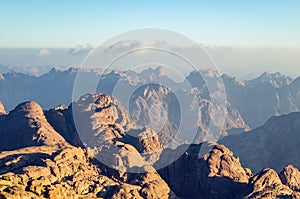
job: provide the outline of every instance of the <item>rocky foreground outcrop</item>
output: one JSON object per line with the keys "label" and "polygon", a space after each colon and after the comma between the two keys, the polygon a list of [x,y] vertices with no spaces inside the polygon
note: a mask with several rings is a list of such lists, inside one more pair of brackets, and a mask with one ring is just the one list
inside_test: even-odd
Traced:
{"label": "rocky foreground outcrop", "polygon": [[[267,168],[256,174],[253,174],[249,168],[243,168],[240,163],[238,158],[234,157],[231,151],[223,145],[217,144],[210,144],[205,143],[198,145],[191,145],[185,153],[177,160],[173,162],[168,166],[158,171],[162,178],[167,182],[170,187],[179,197],[193,199],[204,198],[211,198],[216,199],[220,198],[225,199],[239,199],[243,198],[252,199],[294,198],[299,198],[300,194],[298,181],[300,172],[294,167],[290,165],[284,168],[279,177],[279,175],[272,169]],[[176,150],[172,151],[165,151],[165,153],[175,154]],[[205,153],[205,149],[210,149],[209,153]]]}
{"label": "rocky foreground outcrop", "polygon": [[[60,106],[45,112],[36,102],[26,102],[19,105],[12,111],[0,117],[0,198],[106,198],[158,198],[215,199],[223,198],[234,199],[247,198],[251,199],[296,198],[300,198],[300,173],[298,169],[291,165],[285,167],[278,175],[274,169],[266,168],[254,174],[249,168],[243,168],[238,158],[227,148],[223,145],[214,143],[206,143],[187,145],[181,145],[175,149],[164,148],[154,130],[146,127],[140,129],[135,126],[135,122],[128,116],[127,112],[117,99],[103,94],[88,94],[69,106]],[[71,117],[73,110],[78,112],[77,118],[83,123],[76,123],[76,118]]]}
{"label": "rocky foreground outcrop", "polygon": [[178,160],[172,163],[158,172],[153,171],[141,174],[133,174],[127,173],[120,176],[118,171],[106,167],[90,156],[86,150],[71,146],[63,148],[55,146],[41,146],[29,147],[17,150],[4,152],[0,153],[0,198],[97,198],[178,198],[175,194],[182,198],[187,198],[191,199],[196,198],[211,198],[215,199],[220,198],[247,198],[252,199],[265,198],[269,199],[278,198],[299,198],[300,194],[299,189],[299,180],[300,172],[294,167],[290,165],[283,169],[279,176],[273,169],[265,169],[257,174],[252,174],[250,170],[242,168],[239,162],[225,146],[221,145],[213,145],[211,151],[200,158],[199,151],[201,154],[201,145],[192,145]]}
{"label": "rocky foreground outcrop", "polygon": [[140,174],[126,180],[119,179],[113,175],[106,172],[100,166],[93,162],[93,158],[88,156],[85,150],[71,146],[65,148],[61,148],[54,146],[41,146],[39,147],[30,147],[8,152],[1,152],[0,157],[0,198],[48,198],[52,199],[67,198],[159,198],[166,198],[175,197],[170,190],[168,186],[156,172]]}
{"label": "rocky foreground outcrop", "polygon": [[[41,108],[36,102],[26,102],[19,105],[7,115],[1,119],[0,128],[1,132],[0,175],[0,197],[9,198],[137,198],[177,198],[165,182],[153,168],[144,168],[142,174],[133,174],[126,172],[126,168],[135,167],[145,167],[147,161],[142,154],[150,155],[158,149],[162,150],[162,146],[153,130],[147,128],[141,129],[134,128],[135,124],[130,118],[126,111],[118,101],[110,96],[101,94],[90,94],[82,97],[78,102],[67,107],[60,106],[45,112]],[[72,110],[78,111],[78,118],[87,119],[76,125],[72,117]],[[82,148],[84,143],[88,149]],[[102,158],[107,158],[110,164]],[[77,132],[77,129],[86,131]],[[78,144],[82,147],[74,147]],[[96,148],[91,149],[92,145]],[[114,150],[109,149],[113,146]]]}

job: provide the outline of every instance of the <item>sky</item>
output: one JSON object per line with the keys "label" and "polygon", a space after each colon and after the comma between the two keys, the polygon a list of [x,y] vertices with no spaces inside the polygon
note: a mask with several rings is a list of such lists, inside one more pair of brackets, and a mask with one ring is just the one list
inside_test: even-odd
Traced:
{"label": "sky", "polygon": [[[222,72],[244,78],[252,78],[266,71],[273,72],[280,72],[295,77],[300,75],[300,55],[300,1],[296,0],[190,0],[183,1],[175,0],[153,0],[149,1],[139,0],[111,0],[107,1],[95,0],[51,0],[47,1],[35,0],[3,0],[0,4],[0,72],[4,72],[11,69],[10,65],[17,66],[33,66],[34,71],[46,65],[50,67],[54,65],[75,66],[80,66],[91,49],[109,41],[116,36],[129,31],[146,28],[155,28],[171,30],[187,37],[198,44],[204,45],[212,58]],[[118,47],[118,43],[112,46]]]}
{"label": "sky", "polygon": [[152,27],[172,30],[187,36],[198,43],[209,45],[252,48],[300,48],[300,28],[299,24],[300,18],[300,1],[294,0],[230,0],[226,1],[218,0],[179,1],[175,0],[129,1],[114,0],[106,1],[88,0],[84,1],[74,0],[53,0],[49,1],[31,0],[9,0],[0,2],[0,48],[69,48],[80,44],[96,46],[101,43],[120,33],[136,29]]}

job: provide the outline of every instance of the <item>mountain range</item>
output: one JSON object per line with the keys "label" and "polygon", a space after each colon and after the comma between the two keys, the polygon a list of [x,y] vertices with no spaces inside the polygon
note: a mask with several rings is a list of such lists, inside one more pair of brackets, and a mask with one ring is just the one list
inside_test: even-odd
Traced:
{"label": "mountain range", "polygon": [[[154,130],[147,127],[139,128],[119,100],[109,95],[98,93],[84,95],[77,101],[68,106],[58,106],[47,111],[43,110],[38,103],[30,101],[19,104],[12,111],[4,111],[0,116],[0,133],[1,140],[0,151],[0,197],[5,198],[170,198],[293,198],[298,198],[300,193],[300,174],[298,168],[287,163],[294,163],[298,166],[298,161],[285,162],[285,167],[281,168],[279,173],[270,168],[263,168],[255,172],[251,172],[253,165],[246,162],[241,164],[229,149],[221,144],[206,142],[198,144],[182,144],[175,148],[164,147]],[[224,138],[222,144],[240,136],[242,147],[245,139],[249,145],[259,145],[247,154],[256,152],[258,158],[250,160],[258,165],[254,170],[258,168],[264,160],[260,158],[259,146],[269,147],[270,141],[276,150],[269,153],[273,160],[284,160],[282,154],[288,157],[296,157],[297,147],[286,149],[284,144],[277,140],[273,140],[267,137],[294,135],[300,129],[299,124],[300,115],[296,112],[285,116],[276,116],[272,118],[264,125],[255,130],[235,135],[230,135]],[[78,113],[81,123],[76,125],[76,118],[69,117],[70,111]],[[263,134],[261,142],[257,143],[257,134]],[[290,129],[291,133],[283,134],[283,128]],[[243,167],[246,163],[250,168]],[[269,166],[274,163],[270,160]],[[298,140],[294,138],[295,145]]]}
{"label": "mountain range", "polygon": [[[8,111],[20,103],[27,100],[32,100],[38,102],[43,108],[48,109],[56,106],[59,104],[70,104],[72,101],[74,84],[78,80],[78,72],[87,85],[98,82],[94,91],[114,95],[117,86],[125,93],[136,89],[148,82],[159,82],[164,86],[172,90],[173,94],[180,91],[187,93],[194,92],[199,98],[198,106],[210,110],[211,118],[206,119],[215,122],[212,118],[213,110],[217,110],[219,105],[212,101],[207,85],[211,82],[221,82],[224,86],[226,97],[224,106],[228,110],[223,110],[227,122],[226,127],[217,127],[222,130],[226,131],[225,136],[231,132],[240,132],[258,127],[265,123],[271,116],[285,114],[299,111],[300,103],[300,77],[295,79],[278,73],[270,74],[266,72],[255,79],[247,81],[243,81],[231,76],[214,71],[208,70],[191,72],[182,82],[173,82],[174,78],[167,77],[164,67],[159,67],[155,69],[150,68],[140,73],[132,71],[105,71],[98,69],[89,69],[79,72],[79,69],[73,68],[66,70],[62,70],[54,68],[48,73],[37,77],[32,75],[14,72],[5,73],[0,75],[0,100]],[[120,94],[118,97],[123,104],[130,99],[122,99],[124,95]],[[150,92],[163,92],[158,86],[156,88],[152,88]],[[78,97],[86,93],[79,93]],[[50,93],[52,97],[45,97]],[[135,109],[134,113],[138,113]],[[237,131],[236,129],[242,129]]]}
{"label": "mountain range", "polygon": [[[67,70],[52,69],[49,73],[39,76],[28,75],[13,72],[0,75],[0,198],[153,198],[300,198],[300,162],[297,158],[299,142],[300,77],[295,79],[278,73],[273,74],[265,73],[253,80],[245,81],[212,70],[192,71],[183,81],[178,82],[169,77],[163,66],[155,69],[150,68],[139,73],[132,71],[109,71],[71,68]],[[73,86],[78,84],[78,74],[89,87],[97,82],[94,92],[85,92],[85,86],[75,91],[75,98]]]}
{"label": "mountain range", "polygon": [[300,124],[300,112],[295,112],[287,115],[275,116],[271,117],[265,124],[251,131],[236,135],[230,135],[220,140],[219,142],[227,146],[239,157],[242,164],[256,172],[266,167],[270,167],[278,171],[284,166],[288,164],[293,164],[298,167],[300,167],[300,162],[297,155],[300,150],[299,142],[300,140],[299,134]]}

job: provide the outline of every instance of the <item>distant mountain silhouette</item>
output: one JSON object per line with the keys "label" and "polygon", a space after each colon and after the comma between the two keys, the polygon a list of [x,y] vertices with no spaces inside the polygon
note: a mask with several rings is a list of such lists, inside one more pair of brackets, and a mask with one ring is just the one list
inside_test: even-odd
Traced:
{"label": "distant mountain silhouette", "polygon": [[[121,86],[121,88],[127,88],[122,92],[127,93],[138,88],[148,82],[155,81],[167,86],[173,93],[175,88],[189,93],[193,87],[199,98],[199,107],[216,106],[216,104],[211,101],[206,81],[211,82],[223,81],[225,87],[228,107],[226,120],[228,122],[227,127],[217,127],[224,131],[223,136],[233,133],[239,133],[243,131],[255,128],[263,124],[269,118],[274,115],[286,114],[292,112],[299,111],[300,103],[300,98],[299,91],[300,87],[299,78],[294,80],[291,78],[278,73],[271,74],[265,73],[253,80],[247,81],[242,81],[234,77],[227,75],[223,75],[218,72],[210,70],[198,71],[191,72],[186,78],[184,82],[175,82],[167,76],[162,65],[156,69],[150,68],[140,73],[129,71],[103,71],[95,69],[86,69],[80,72],[87,85],[99,82],[95,92],[100,92],[108,94],[113,94],[116,86]],[[4,105],[7,111],[24,101],[37,101],[44,109],[49,109],[60,104],[70,104],[72,101],[73,86],[79,69],[73,68],[66,70],[61,70],[53,68],[50,72],[39,77],[13,72],[2,74],[0,82],[0,100]],[[208,120],[217,123],[213,118]],[[189,89],[184,85],[192,85]],[[168,128],[173,128],[171,123]],[[118,96],[122,102],[125,101]],[[212,107],[207,110],[213,110]],[[202,124],[206,122],[201,120]],[[51,97],[47,96],[51,93]]]}

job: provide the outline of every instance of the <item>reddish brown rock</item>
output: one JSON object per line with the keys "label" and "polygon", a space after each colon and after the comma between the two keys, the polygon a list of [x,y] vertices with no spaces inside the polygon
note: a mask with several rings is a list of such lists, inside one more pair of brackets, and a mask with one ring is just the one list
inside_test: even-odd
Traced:
{"label": "reddish brown rock", "polygon": [[287,186],[293,190],[296,191],[300,191],[300,173],[298,169],[292,165],[288,165],[280,172],[279,176],[283,184]]}
{"label": "reddish brown rock", "polygon": [[10,111],[8,115],[5,115],[4,119],[0,120],[0,130],[2,139],[0,139],[0,151],[17,149],[30,146],[51,145],[66,145],[67,143],[63,137],[53,129],[53,128],[48,122],[45,117],[44,112],[40,105],[35,102],[25,102],[18,105],[14,110]]}
{"label": "reddish brown rock", "polygon": [[272,169],[265,169],[253,177],[250,181],[251,181],[252,188],[251,193],[245,198],[254,199],[258,199],[262,198],[269,199],[279,198],[286,197],[292,197],[293,193],[293,191],[287,186],[282,184],[282,183],[277,173]]}

